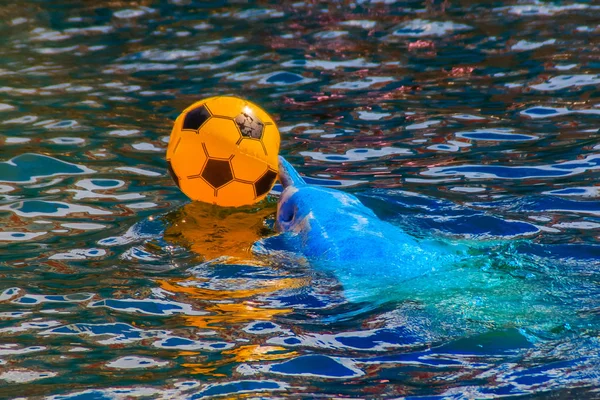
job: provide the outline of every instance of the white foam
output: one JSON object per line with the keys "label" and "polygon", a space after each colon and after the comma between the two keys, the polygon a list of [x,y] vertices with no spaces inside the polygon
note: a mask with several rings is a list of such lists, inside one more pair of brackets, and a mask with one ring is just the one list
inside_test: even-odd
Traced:
{"label": "white foam", "polygon": [[367,77],[365,78],[356,80],[340,82],[329,87],[329,89],[348,90],[358,90],[367,88],[373,86],[377,84],[385,83],[394,81],[393,77]]}
{"label": "white foam", "polygon": [[380,149],[372,149],[360,148],[348,150],[343,155],[322,153],[323,152],[301,152],[300,154],[307,157],[310,157],[316,160],[330,162],[350,162],[363,161],[372,158],[378,158],[391,155],[407,155],[412,154],[412,151],[403,148],[389,147],[384,147]]}
{"label": "white foam", "polygon": [[412,124],[405,127],[405,129],[410,130],[422,129],[427,128],[431,126],[436,125],[442,122],[441,120],[430,120],[420,123]]}
{"label": "white foam", "polygon": [[124,171],[133,173],[139,175],[155,177],[158,176],[162,176],[162,174],[156,172],[143,169],[134,167],[117,167],[116,170]]}
{"label": "white foam", "polygon": [[354,27],[359,27],[365,29],[371,29],[375,27],[376,25],[376,21],[366,20],[350,20],[346,21],[340,22],[340,25]]}
{"label": "white foam", "polygon": [[38,118],[37,116],[29,115],[9,120],[3,122],[3,124],[25,124],[35,122]]}
{"label": "white foam", "polygon": [[591,85],[596,85],[600,84],[600,75],[593,75],[582,74],[578,75],[566,75],[558,76],[551,78],[545,82],[540,84],[532,85],[530,87],[537,90],[544,91],[550,91],[559,90],[571,87]]}
{"label": "white foam", "polygon": [[165,366],[170,363],[166,361],[162,361],[146,357],[130,356],[124,356],[126,357],[121,357],[107,364],[107,367],[117,369],[141,369],[161,367]]}
{"label": "white foam", "polygon": [[389,113],[382,113],[367,111],[358,111],[358,118],[362,120],[373,121],[377,121],[392,115]]}
{"label": "white foam", "polygon": [[318,60],[294,60],[285,62],[281,64],[284,67],[297,67],[312,68],[328,70],[334,70],[338,68],[372,68],[380,65],[376,63],[367,62],[364,58],[357,58],[355,59],[340,61]]}
{"label": "white foam", "polygon": [[393,36],[407,36],[411,37],[434,36],[444,36],[448,34],[460,31],[472,30],[471,26],[463,24],[454,23],[450,21],[433,21],[418,19],[405,22],[394,28]]}
{"label": "white foam", "polygon": [[84,260],[89,258],[100,257],[106,255],[106,250],[93,248],[91,249],[74,249],[64,253],[57,253],[49,257],[49,259],[56,260]]}
{"label": "white foam", "polygon": [[57,373],[49,371],[37,371],[22,369],[15,369],[2,372],[0,375],[0,379],[10,383],[26,383],[42,379],[54,377]]}
{"label": "white foam", "polygon": [[8,144],[20,144],[30,142],[31,140],[30,138],[12,137],[8,137],[5,139],[5,143]]}
{"label": "white foam", "polygon": [[345,36],[349,33],[346,31],[327,31],[323,32],[320,32],[313,35],[317,39],[335,39],[344,36]]}
{"label": "white foam", "polygon": [[131,146],[135,149],[141,151],[162,152],[166,151],[165,150],[164,148],[158,147],[151,143],[142,142],[140,143],[135,143]]}
{"label": "white foam", "polygon": [[0,241],[24,241],[31,240],[35,238],[46,234],[48,232],[23,232],[7,231],[5,232],[0,232]]}
{"label": "white foam", "polygon": [[538,3],[539,4],[523,5],[518,5],[495,8],[494,11],[507,11],[512,14],[523,16],[534,16],[541,15],[548,16],[567,11],[576,10],[582,10],[586,9],[590,6],[586,4],[572,4],[557,6],[548,4]]}
{"label": "white foam", "polygon": [[555,39],[551,39],[541,42],[531,42],[524,40],[522,40],[518,42],[511,47],[512,50],[519,51],[524,51],[536,49],[542,47],[546,45],[554,44],[556,41]]}
{"label": "white foam", "polygon": [[126,9],[117,11],[113,14],[115,18],[124,19],[128,19],[137,18],[141,16],[155,12],[155,10],[151,8],[142,6],[136,9]]}

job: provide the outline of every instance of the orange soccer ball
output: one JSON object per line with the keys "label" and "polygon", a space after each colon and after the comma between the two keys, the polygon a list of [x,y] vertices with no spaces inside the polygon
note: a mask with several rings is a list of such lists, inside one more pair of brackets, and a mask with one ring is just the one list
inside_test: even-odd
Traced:
{"label": "orange soccer ball", "polygon": [[276,125],[270,116],[258,106],[248,101],[236,97],[220,96],[198,101],[183,111],[176,120],[170,136],[166,159],[169,173],[182,192],[192,199],[223,206],[240,206],[253,204],[264,198],[272,188],[277,178],[280,135]]}

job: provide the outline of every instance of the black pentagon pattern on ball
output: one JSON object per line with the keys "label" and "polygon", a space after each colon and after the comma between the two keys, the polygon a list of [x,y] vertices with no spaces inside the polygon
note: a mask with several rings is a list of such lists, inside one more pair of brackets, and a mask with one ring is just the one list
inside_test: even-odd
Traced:
{"label": "black pentagon pattern on ball", "polygon": [[172,167],[170,160],[167,160],[167,170],[170,176],[179,188],[180,188],[180,184],[179,179]]}
{"label": "black pentagon pattern on ball", "polygon": [[201,174],[202,178],[214,188],[216,189],[221,187],[230,182],[234,179],[231,167],[229,160],[208,159],[206,164]]}
{"label": "black pentagon pattern on ball", "polygon": [[211,115],[207,108],[203,105],[199,107],[192,110],[187,113],[184,120],[182,130],[192,130],[197,131],[201,125],[209,119]]}
{"label": "black pentagon pattern on ball", "polygon": [[262,121],[257,116],[244,112],[243,112],[235,118],[235,122],[237,125],[243,137],[251,138],[256,139],[261,139],[263,134],[264,129],[264,125]]}
{"label": "black pentagon pattern on ball", "polygon": [[269,169],[265,174],[254,183],[255,192],[257,197],[262,196],[269,192],[274,182],[277,177],[277,173]]}

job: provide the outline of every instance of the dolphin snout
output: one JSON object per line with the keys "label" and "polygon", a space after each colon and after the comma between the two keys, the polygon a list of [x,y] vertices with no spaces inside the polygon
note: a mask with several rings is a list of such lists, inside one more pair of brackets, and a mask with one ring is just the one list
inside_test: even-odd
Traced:
{"label": "dolphin snout", "polygon": [[307,184],[302,177],[298,173],[290,163],[281,156],[279,156],[279,179],[284,189],[290,186],[294,186],[297,187],[302,186]]}

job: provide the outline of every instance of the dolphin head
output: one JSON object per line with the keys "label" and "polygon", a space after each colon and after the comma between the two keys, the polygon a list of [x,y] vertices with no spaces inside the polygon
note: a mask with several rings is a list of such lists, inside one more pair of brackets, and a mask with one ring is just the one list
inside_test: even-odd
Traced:
{"label": "dolphin head", "polygon": [[283,188],[278,204],[276,228],[279,232],[292,232],[297,233],[313,229],[317,225],[332,227],[343,225],[345,215],[375,217],[374,213],[360,202],[355,196],[336,190],[307,184],[289,162],[280,156],[279,161],[279,178]]}

